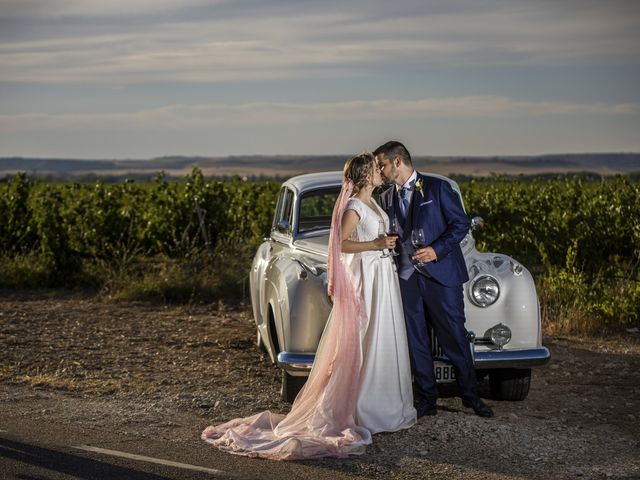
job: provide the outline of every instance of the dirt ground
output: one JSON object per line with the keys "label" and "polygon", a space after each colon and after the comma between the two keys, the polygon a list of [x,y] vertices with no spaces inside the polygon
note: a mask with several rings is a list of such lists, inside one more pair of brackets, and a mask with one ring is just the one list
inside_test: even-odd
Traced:
{"label": "dirt ground", "polygon": [[[95,429],[121,429],[141,438],[152,436],[169,442],[194,441],[205,426],[265,410],[287,412],[288,406],[279,399],[280,372],[255,345],[255,329],[248,308],[227,308],[223,305],[175,306],[144,303],[115,303],[80,294],[0,291],[0,408],[6,417],[54,418],[59,422],[88,421]],[[481,419],[462,406],[452,387],[443,387],[438,416],[421,418],[417,426],[399,433],[377,435],[364,456],[347,460],[327,459],[304,463],[311,473],[333,471],[345,478],[640,478],[640,337],[631,331],[626,336],[604,339],[545,337],[544,343],[553,352],[550,364],[535,370],[529,397],[523,402],[501,402],[490,399],[488,385],[480,384],[481,394],[497,413],[494,419]]]}

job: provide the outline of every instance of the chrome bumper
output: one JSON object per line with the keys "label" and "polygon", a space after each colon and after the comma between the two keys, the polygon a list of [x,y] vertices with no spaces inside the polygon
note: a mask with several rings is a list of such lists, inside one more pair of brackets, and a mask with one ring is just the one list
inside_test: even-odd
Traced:
{"label": "chrome bumper", "polygon": [[277,357],[278,364],[286,370],[289,371],[301,371],[310,370],[314,361],[315,354],[305,354],[285,352],[280,352]]}
{"label": "chrome bumper", "polygon": [[[474,365],[476,369],[516,368],[527,368],[544,365],[550,360],[550,351],[545,347],[516,350],[507,350],[473,351],[473,355]],[[277,358],[279,365],[289,371],[305,371],[311,369],[315,356],[314,354],[305,354],[285,352],[280,352]]]}
{"label": "chrome bumper", "polygon": [[475,369],[516,368],[527,368],[544,365],[550,360],[550,351],[545,347],[538,347],[538,348],[515,350],[504,350],[476,351],[472,351]]}

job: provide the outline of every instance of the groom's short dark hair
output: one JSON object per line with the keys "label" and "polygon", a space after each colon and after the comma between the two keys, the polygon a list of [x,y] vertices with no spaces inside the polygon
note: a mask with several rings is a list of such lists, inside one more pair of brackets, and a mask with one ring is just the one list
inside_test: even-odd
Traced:
{"label": "groom's short dark hair", "polygon": [[401,142],[395,141],[389,141],[375,149],[373,153],[375,157],[380,154],[384,155],[385,158],[392,159],[398,156],[405,165],[412,166],[412,161],[411,156],[409,152],[405,146]]}

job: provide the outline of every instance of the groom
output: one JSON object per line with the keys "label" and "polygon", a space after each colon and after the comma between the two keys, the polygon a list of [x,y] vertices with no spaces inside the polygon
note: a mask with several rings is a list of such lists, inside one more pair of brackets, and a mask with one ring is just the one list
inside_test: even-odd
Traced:
{"label": "groom", "polygon": [[[400,255],[396,257],[408,336],[412,370],[417,388],[416,407],[419,416],[436,414],[437,388],[427,322],[431,325],[440,345],[454,367],[463,405],[472,408],[478,416],[493,417],[493,411],[478,397],[476,377],[465,327],[463,284],[469,279],[460,243],[471,226],[457,194],[446,180],[419,174],[414,170],[409,152],[401,142],[390,141],[373,151],[384,179],[395,184],[380,195],[382,207],[391,218],[397,218],[400,234],[398,245]],[[415,250],[411,243],[411,231],[417,228],[424,229],[426,247]],[[424,266],[417,266],[413,262],[424,262]]]}

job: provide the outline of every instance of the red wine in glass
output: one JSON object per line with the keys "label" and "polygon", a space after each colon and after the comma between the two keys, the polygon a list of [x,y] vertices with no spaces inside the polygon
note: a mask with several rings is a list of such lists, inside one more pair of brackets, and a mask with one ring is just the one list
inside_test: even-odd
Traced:
{"label": "red wine in glass", "polygon": [[[399,238],[400,235],[398,229],[397,219],[395,217],[389,219],[389,228],[387,232],[386,233],[387,236],[392,237]],[[400,254],[394,249],[391,250],[391,255],[393,256],[397,256]]]}

